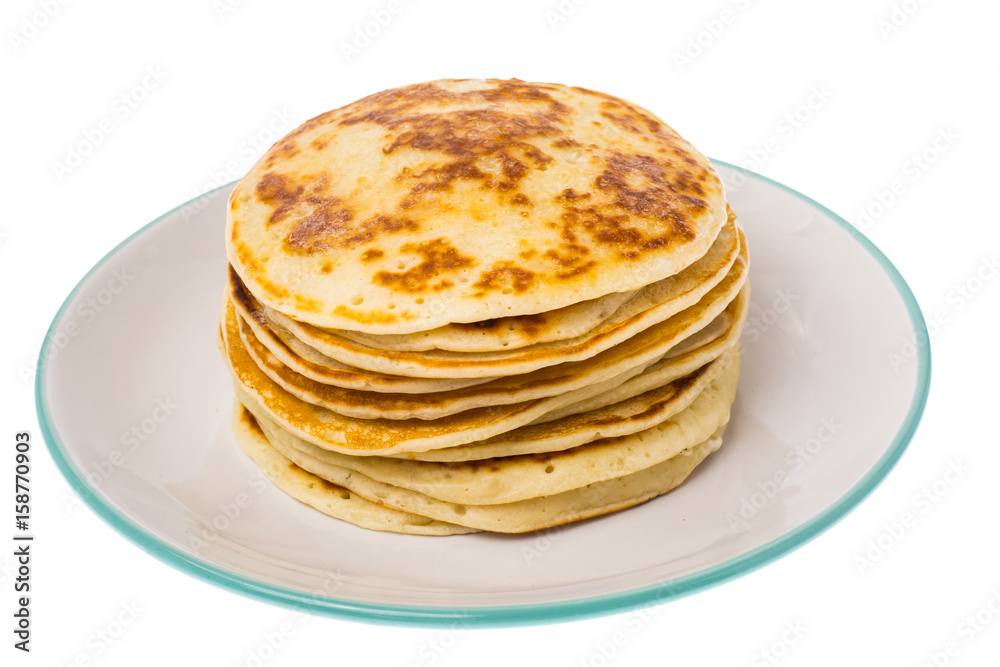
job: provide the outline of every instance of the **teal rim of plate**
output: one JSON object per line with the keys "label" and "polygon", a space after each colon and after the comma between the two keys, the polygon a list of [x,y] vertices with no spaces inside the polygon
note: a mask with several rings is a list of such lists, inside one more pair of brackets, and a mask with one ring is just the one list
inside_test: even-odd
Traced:
{"label": "teal rim of plate", "polygon": [[71,486],[98,516],[149,554],[187,574],[246,596],[298,610],[349,620],[426,627],[453,626],[506,627],[570,621],[623,612],[689,595],[757,570],[810,541],[844,517],[876,488],[898,461],[916,431],[928,397],[931,369],[931,355],[927,326],[912,291],[894,265],[866,236],[830,209],[786,185],[722,160],[711,161],[773,186],[809,204],[845,230],[874,258],[890,279],[905,304],[913,326],[917,366],[917,382],[908,413],[886,452],[861,480],[833,504],[802,525],[760,547],[722,563],[697,572],[656,584],[588,598],[520,605],[469,607],[445,607],[383,604],[322,597],[244,577],[198,558],[156,537],[94,493],[82,474],[70,463],[62,440],[56,431],[44,399],[46,395],[47,353],[53,337],[71,302],[88,278],[127,244],[164,219],[201,198],[233,186],[235,182],[210,190],[162,215],[129,236],[105,255],[78,283],[64,301],[48,329],[38,359],[35,389],[36,409],[44,439],[55,462]]}

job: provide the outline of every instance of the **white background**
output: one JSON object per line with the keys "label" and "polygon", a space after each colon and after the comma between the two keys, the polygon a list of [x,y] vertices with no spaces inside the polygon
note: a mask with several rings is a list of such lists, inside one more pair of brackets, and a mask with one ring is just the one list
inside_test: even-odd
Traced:
{"label": "white background", "polygon": [[[1000,450],[996,428],[1000,278],[993,267],[1000,245],[996,212],[1000,53],[996,35],[1000,4],[985,2],[722,0],[714,2],[447,2],[408,0],[361,52],[346,58],[341,45],[389,2],[70,2],[6,0],[0,17],[3,96],[0,129],[0,283],[4,298],[0,371],[0,490],[9,498],[14,432],[27,429],[35,435],[33,527],[38,538],[33,574],[34,650],[29,657],[13,650],[11,552],[0,550],[2,664],[240,665],[287,621],[293,631],[266,664],[489,665],[527,664],[842,665],[994,665],[1000,653]],[[210,187],[241,175],[272,139],[312,116],[384,88],[433,78],[490,76],[561,82],[611,92],[653,110],[707,155],[749,167],[800,190],[862,227],[907,278],[933,328],[933,385],[923,422],[899,465],[862,505],[814,541],[757,572],[659,608],[646,618],[623,615],[521,629],[451,631],[386,627],[299,615],[195,581],[143,553],[78,503],[42,446],[33,401],[34,362],[49,321],[75,283],[110,247],[150,220]],[[907,511],[918,518],[869,568],[859,568],[857,559]],[[925,511],[916,510],[914,496],[941,479],[953,462],[969,468]],[[94,638],[132,606],[138,616],[110,646]],[[78,166],[62,169],[71,149],[100,134],[100,141]],[[626,638],[609,660],[599,651],[618,631]],[[964,620],[982,610],[979,631]],[[926,154],[934,163],[919,167],[912,157]],[[760,653],[776,644],[777,661]]]}

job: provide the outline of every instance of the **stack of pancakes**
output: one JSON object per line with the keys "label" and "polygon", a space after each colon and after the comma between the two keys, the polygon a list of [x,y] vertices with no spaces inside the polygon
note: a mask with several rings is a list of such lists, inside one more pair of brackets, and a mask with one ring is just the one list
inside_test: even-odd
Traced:
{"label": "stack of pancakes", "polygon": [[649,112],[610,95],[558,85],[492,80],[446,80],[385,91],[312,119],[275,144],[237,185],[230,198],[227,229],[229,276],[221,323],[221,347],[237,389],[234,430],[242,447],[281,490],[327,514],[372,529],[429,535],[486,531],[527,532],[626,508],[672,490],[721,444],[739,374],[738,340],[748,307],[747,245],[707,159]]}

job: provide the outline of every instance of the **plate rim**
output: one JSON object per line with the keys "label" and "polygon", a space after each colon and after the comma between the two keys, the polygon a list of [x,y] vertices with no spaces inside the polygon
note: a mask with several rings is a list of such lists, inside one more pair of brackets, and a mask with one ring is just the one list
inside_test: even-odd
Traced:
{"label": "plate rim", "polygon": [[48,357],[47,352],[64,315],[84,283],[127,244],[178,211],[222,189],[234,187],[236,180],[208,190],[160,215],[114,246],[80,279],[62,303],[47,330],[38,357],[35,385],[36,411],[44,441],[60,472],[86,505],[114,529],[150,555],[180,571],[234,593],[289,608],[346,620],[362,620],[381,624],[426,627],[507,627],[580,620],[659,604],[704,590],[754,571],[799,548],[836,524],[858,505],[884,480],[907,448],[921,420],[928,397],[931,374],[931,352],[927,327],[918,303],[909,285],[886,255],[860,231],[841,216],[801,192],[761,174],[721,160],[710,159],[714,163],[783,190],[821,212],[851,235],[882,269],[902,299],[914,331],[917,368],[916,385],[907,414],[885,453],[847,492],[806,523],[757,548],[713,566],[674,579],[618,592],[564,601],[476,607],[443,607],[367,602],[319,596],[256,580],[200,559],[185,550],[168,544],[97,496],[67,458],[67,450],[54,425],[46,401]]}

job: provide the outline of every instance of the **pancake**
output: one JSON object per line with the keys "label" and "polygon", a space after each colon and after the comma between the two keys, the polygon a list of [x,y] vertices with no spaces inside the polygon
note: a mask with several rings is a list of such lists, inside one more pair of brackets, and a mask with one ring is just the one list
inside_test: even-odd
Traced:
{"label": "pancake", "polygon": [[[317,351],[342,363],[380,373],[433,378],[468,378],[519,375],[560,363],[585,360],[626,341],[705,299],[715,299],[718,295],[735,293],[747,278],[749,258],[741,232],[733,224],[732,242],[740,249],[736,256],[727,251],[724,256],[728,263],[715,257],[709,266],[710,277],[700,282],[679,277],[676,282],[663,281],[647,294],[643,291],[593,331],[574,339],[539,344],[517,350],[473,353],[461,353],[439,350],[416,352],[382,350],[359,344],[295,320],[265,307],[264,315],[272,329],[284,329]],[[704,279],[703,271],[693,274]],[[238,286],[230,284],[235,294]]]}
{"label": "pancake", "polygon": [[383,335],[409,334],[449,325],[546,312],[620,292],[629,292],[676,274],[706,253],[727,220],[722,184],[709,161],[656,116],[622,99],[580,88],[512,80],[443,80],[387,90],[311,119],[272,146],[233,190],[227,215],[227,257],[251,292],[274,312],[320,327]]}
{"label": "pancake", "polygon": [[225,317],[235,317],[241,341],[249,356],[268,377],[288,392],[305,401],[345,415],[365,419],[383,418],[390,419],[437,419],[478,407],[507,405],[564,394],[571,391],[593,393],[592,387],[600,384],[603,389],[610,388],[642,372],[645,366],[656,360],[643,360],[637,364],[568,364],[528,374],[520,379],[502,378],[472,387],[440,392],[428,392],[420,395],[408,394],[374,393],[341,388],[311,379],[317,374],[304,375],[296,372],[295,367],[286,365],[257,338],[251,322],[231,313],[237,309],[231,303]]}
{"label": "pancake", "polygon": [[742,294],[708,325],[670,349],[662,359],[644,369],[642,373],[627,380],[617,387],[593,397],[550,412],[536,420],[532,424],[544,423],[570,415],[592,411],[629,399],[672,382],[711,362],[738,344],[749,303],[749,287],[745,284]]}
{"label": "pancake", "polygon": [[[626,324],[633,333],[665,319],[698,300],[727,274],[738,256],[740,248],[735,215],[727,208],[729,219],[705,255],[679,273],[632,292],[609,295],[600,299],[600,305],[619,304],[590,326],[584,327],[588,315],[595,321],[601,313],[591,301],[529,316],[463,324],[451,324],[431,331],[400,335],[374,335],[346,330],[323,330],[359,344],[382,350],[417,352],[437,349],[458,352],[508,352],[534,345],[564,341],[579,341]],[[633,319],[640,313],[645,315],[640,319]]]}
{"label": "pancake", "polygon": [[604,437],[620,437],[658,424],[669,419],[693,402],[711,379],[713,375],[701,373],[712,365],[709,363],[679,378],[673,378],[674,373],[670,373],[669,381],[651,388],[620,386],[629,389],[621,394],[616,390],[597,396],[589,410],[576,409],[566,412],[558,410],[526,425],[484,440],[461,446],[391,455],[398,458],[426,461],[461,462],[519,455],[557,452],[579,446]]}
{"label": "pancake", "polygon": [[539,313],[463,323],[452,323],[435,329],[409,334],[366,334],[349,330],[321,328],[321,330],[361,344],[380,349],[418,351],[437,349],[461,352],[478,352],[498,350],[512,350],[534,344],[568,339],[583,335],[599,325],[638,294],[640,290],[612,293],[598,298]]}
{"label": "pancake", "polygon": [[[347,416],[362,418],[412,419],[436,419],[478,407],[505,405],[565,394],[599,384],[612,387],[644,372],[645,367],[659,360],[640,357],[639,363],[631,364],[627,354],[609,354],[601,359],[557,365],[524,375],[498,379],[472,387],[443,392],[431,392],[421,395],[383,393],[379,395],[327,385],[295,372],[297,367],[286,365],[257,338],[251,322],[237,317],[240,338],[248,354],[265,374],[284,389],[301,399]],[[672,347],[665,353],[675,357],[688,348],[693,337],[696,343],[721,337],[724,332],[727,341],[734,343],[740,332],[725,310],[705,327],[677,345],[680,350],[676,355]]]}
{"label": "pancake", "polygon": [[[236,316],[226,316],[223,328],[224,357],[228,362],[238,390],[247,393],[266,410],[269,415],[296,435],[323,448],[346,453],[373,453],[387,455],[456,446],[482,440],[530,423],[545,414],[586,398],[583,389],[557,396],[512,405],[477,408],[439,419],[426,421],[418,420],[362,419],[348,417],[299,399],[269,378],[248,354],[240,339]],[[718,315],[718,310],[729,306],[717,300],[708,307],[687,309],[670,320],[639,335],[624,349],[620,347],[608,352],[626,357],[633,368],[645,360],[650,362],[661,357],[674,345]],[[739,310],[744,297],[736,300],[734,309]],[[370,398],[375,401],[380,395],[373,393]]]}
{"label": "pancake", "polygon": [[721,436],[693,445],[668,460],[638,472],[556,494],[509,503],[488,505],[471,505],[438,500],[417,492],[383,483],[342,467],[322,461],[285,444],[286,432],[263,423],[262,428],[272,446],[297,465],[372,502],[394,509],[476,529],[507,533],[521,533],[539,530],[628,508],[668,492],[678,485],[708,456],[721,446]]}
{"label": "pancake", "polygon": [[378,373],[353,367],[321,354],[301,341],[283,328],[273,328],[264,314],[262,305],[247,292],[241,282],[231,280],[226,298],[231,300],[241,322],[241,333],[247,326],[255,339],[266,347],[282,363],[300,374],[324,384],[350,389],[388,393],[400,393],[419,394],[442,392],[473,386],[491,381],[493,377],[471,378],[420,378]]}
{"label": "pancake", "polygon": [[[488,505],[507,503],[560,493],[640,471],[671,458],[687,447],[708,439],[728,421],[729,409],[735,394],[739,368],[739,353],[733,349],[692,382],[702,379],[695,400],[671,417],[643,430],[633,427],[634,432],[624,437],[605,437],[577,447],[553,453],[499,457],[460,463],[441,463],[347,455],[326,451],[283,432],[282,443],[318,460],[362,474],[376,481],[419,492],[432,498],[461,504]],[[247,404],[248,408],[268,434],[276,433],[282,429],[257,406]],[[615,426],[616,416],[593,420],[595,425]],[[617,423],[627,422],[628,418],[618,416]]]}
{"label": "pancake", "polygon": [[476,530],[385,507],[355,495],[345,488],[331,483],[297,466],[272,447],[252,415],[237,401],[234,405],[232,424],[235,438],[242,449],[278,488],[295,499],[328,515],[368,529],[416,535],[450,535],[468,533]]}
{"label": "pancake", "polygon": [[575,401],[582,401],[612,389],[643,371],[644,367],[651,361],[609,369],[602,381],[589,383],[572,391],[566,391],[556,396],[543,396],[544,401],[529,399],[517,402],[502,400],[491,401],[482,399],[483,394],[468,395],[467,391],[446,392],[442,395],[432,394],[421,395],[360,392],[318,383],[298,374],[283,364],[253,337],[230,303],[224,313],[227,331],[238,331],[239,339],[231,339],[254,365],[245,367],[252,377],[255,368],[292,397],[340,416],[365,420],[439,420],[476,409],[470,403],[478,398],[478,407],[492,406],[498,412],[508,407],[514,413],[522,406],[533,402],[546,407],[564,406]]}

